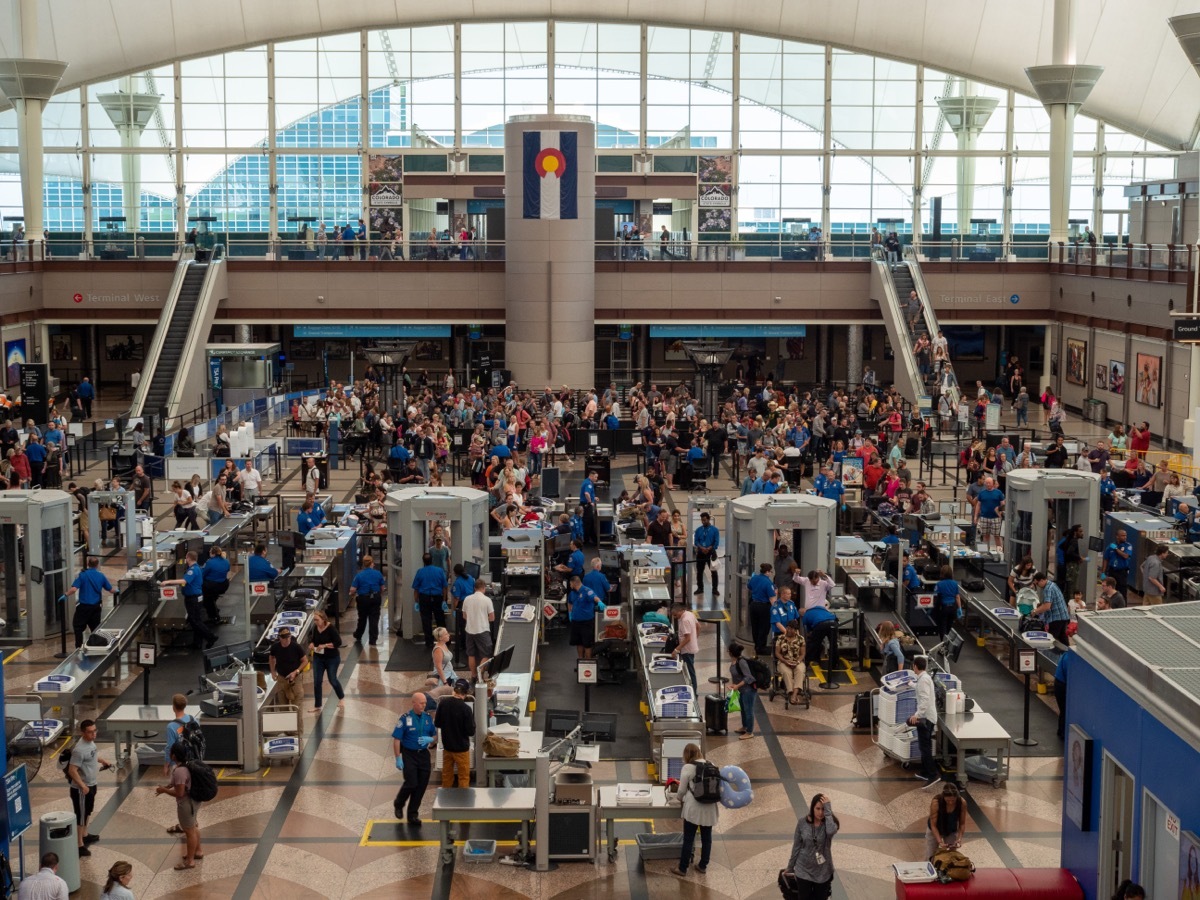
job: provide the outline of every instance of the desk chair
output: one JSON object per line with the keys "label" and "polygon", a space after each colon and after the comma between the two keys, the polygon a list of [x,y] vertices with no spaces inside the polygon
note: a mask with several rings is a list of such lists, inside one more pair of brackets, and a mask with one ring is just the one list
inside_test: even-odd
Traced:
{"label": "desk chair", "polygon": [[695,491],[708,492],[708,481],[711,464],[710,458],[706,455],[699,460],[694,464],[690,466],[691,471],[690,480],[690,490]]}

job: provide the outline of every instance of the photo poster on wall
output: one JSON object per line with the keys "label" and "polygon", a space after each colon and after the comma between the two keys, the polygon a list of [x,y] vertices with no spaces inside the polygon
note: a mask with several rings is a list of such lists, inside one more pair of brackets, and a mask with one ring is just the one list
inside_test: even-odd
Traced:
{"label": "photo poster on wall", "polygon": [[791,360],[803,360],[805,357],[805,336],[793,336],[795,337],[780,338],[779,357]]}
{"label": "photo poster on wall", "polygon": [[1090,830],[1090,799],[1092,783],[1093,741],[1078,725],[1072,725],[1068,734],[1066,752],[1065,800],[1064,809],[1067,816],[1080,830],[1085,832]]}
{"label": "photo poster on wall", "polygon": [[1139,353],[1136,356],[1135,387],[1135,400],[1140,404],[1156,408],[1161,407],[1161,367],[1162,357]]}
{"label": "photo poster on wall", "polygon": [[1108,371],[1106,367],[1102,362],[1095,365],[1095,388],[1098,390],[1108,390]]}
{"label": "photo poster on wall", "polygon": [[684,339],[671,339],[666,346],[664,354],[664,360],[668,362],[683,362],[688,361],[689,357],[683,347]]}
{"label": "photo poster on wall", "polygon": [[1125,388],[1125,365],[1123,361],[1114,360],[1110,360],[1109,367],[1109,375],[1108,388],[1113,394],[1123,395]]}
{"label": "photo poster on wall", "polygon": [[128,334],[107,334],[105,338],[105,359],[109,361],[141,361],[144,357],[144,341],[142,335]]}
{"label": "photo poster on wall", "polygon": [[863,462],[861,458],[847,457],[841,461],[841,479],[845,487],[860,487],[863,483]]}
{"label": "photo poster on wall", "polygon": [[1067,356],[1065,377],[1068,382],[1086,387],[1087,342],[1074,339],[1067,339]]}
{"label": "photo poster on wall", "polygon": [[55,334],[51,336],[51,352],[53,361],[69,361],[73,359],[74,355],[72,337],[70,334]]}
{"label": "photo poster on wall", "polygon": [[1197,900],[1200,896],[1200,839],[1193,832],[1181,831],[1180,836],[1179,895],[1180,900]]}
{"label": "photo poster on wall", "polygon": [[723,155],[719,156],[699,156],[698,161],[698,181],[702,184],[727,184],[732,182],[732,156]]}
{"label": "photo poster on wall", "polygon": [[6,373],[5,386],[10,387],[14,386],[19,382],[20,372],[20,366],[28,362],[26,350],[27,345],[25,338],[4,342],[4,356]]}

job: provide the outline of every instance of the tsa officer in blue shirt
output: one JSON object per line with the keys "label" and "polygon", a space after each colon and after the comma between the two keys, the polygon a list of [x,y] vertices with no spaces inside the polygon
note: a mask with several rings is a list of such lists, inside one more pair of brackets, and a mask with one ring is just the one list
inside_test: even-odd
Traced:
{"label": "tsa officer in blue shirt", "polygon": [[423,558],[423,566],[415,573],[411,586],[414,592],[414,599],[418,606],[427,650],[432,650],[434,645],[433,634],[433,624],[435,619],[438,627],[446,627],[446,620],[443,606],[447,598],[448,580],[444,569],[433,564],[431,553],[424,553]]}
{"label": "tsa officer in blue shirt", "polygon": [[462,657],[466,657],[466,632],[463,605],[466,598],[475,592],[475,581],[466,575],[465,567],[461,562],[453,566],[454,582],[451,588],[451,595],[454,601],[453,605],[455,622],[455,644]]}
{"label": "tsa officer in blue shirt", "polygon": [[1133,546],[1127,539],[1127,532],[1123,529],[1118,529],[1115,535],[1115,540],[1106,547],[1103,554],[1102,574],[1116,579],[1117,589],[1124,596],[1127,592],[1127,582],[1133,555]]}
{"label": "tsa officer in blue shirt", "polygon": [[791,587],[781,587],[777,599],[771,604],[770,611],[771,630],[777,637],[785,633],[787,625],[800,619],[799,611],[791,598]]}
{"label": "tsa officer in blue shirt", "polygon": [[267,545],[263,543],[258,543],[255,548],[254,552],[248,561],[250,582],[274,581],[279,575],[279,571],[267,560]]}
{"label": "tsa officer in blue shirt", "polygon": [[836,614],[824,606],[813,606],[806,611],[802,620],[807,637],[806,660],[806,665],[820,660],[820,655],[824,645],[828,640],[832,653],[837,621]]}
{"label": "tsa officer in blue shirt", "polygon": [[214,546],[211,551],[208,559],[202,568],[203,574],[202,590],[204,607],[209,625],[215,625],[219,622],[220,616],[216,600],[228,589],[230,565],[220,547]]}
{"label": "tsa officer in blue shirt", "polygon": [[75,650],[82,647],[84,630],[96,631],[101,622],[101,607],[104,590],[115,595],[116,592],[107,578],[98,567],[98,557],[88,557],[87,568],[77,576],[72,586],[64,593],[69,596],[78,592],[79,596],[73,616],[72,625],[75,637]]}
{"label": "tsa officer in blue shirt", "polygon": [[410,712],[400,717],[392,733],[394,754],[397,768],[403,771],[404,779],[403,784],[394,801],[394,812],[397,819],[404,819],[407,805],[407,822],[410,826],[421,827],[419,809],[429,781],[431,769],[431,748],[436,745],[437,733],[432,714],[426,712],[427,696],[422,691],[412,694],[412,708]]}
{"label": "tsa officer in blue shirt", "polygon": [[201,603],[203,594],[203,571],[198,562],[198,554],[194,551],[188,551],[185,560],[187,566],[184,578],[165,581],[164,585],[181,585],[188,624],[192,631],[193,639],[193,649],[210,648],[217,642],[217,635],[204,620]]}
{"label": "tsa officer in blue shirt", "polygon": [[602,611],[607,607],[591,589],[582,585],[582,579],[578,576],[573,575],[570,580],[570,590],[566,596],[569,610],[569,645],[577,647],[577,659],[591,659],[595,636],[595,617],[597,610]]}
{"label": "tsa officer in blue shirt", "polygon": [[597,557],[592,560],[592,568],[582,577],[582,585],[592,591],[599,599],[604,600],[609,597],[612,586],[602,570],[603,564],[601,558]]}
{"label": "tsa officer in blue shirt", "polygon": [[595,484],[596,476],[595,472],[589,472],[583,481],[580,489],[579,500],[580,504],[583,508],[584,544],[596,544],[597,540],[596,527],[596,510],[597,498]]}
{"label": "tsa officer in blue shirt", "polygon": [[[361,643],[364,632],[368,632],[368,637],[372,646],[378,641],[380,613],[385,580],[381,572],[374,567],[374,559],[369,555],[364,555],[361,570],[356,574],[349,591],[349,597],[353,599],[357,598],[358,622],[354,634],[355,641]],[[418,570],[418,575],[424,570]],[[427,634],[432,632],[427,628]]]}
{"label": "tsa officer in blue shirt", "polygon": [[695,595],[703,595],[704,568],[711,567],[712,595],[714,599],[719,597],[718,573],[715,566],[720,540],[719,529],[711,523],[711,515],[707,512],[701,512],[701,524],[694,533],[693,538],[696,572],[696,584]]}
{"label": "tsa officer in blue shirt", "polygon": [[300,534],[306,536],[315,528],[320,526],[321,517],[316,511],[318,508],[311,497],[306,499],[300,512],[297,517],[297,528]]}
{"label": "tsa officer in blue shirt", "polygon": [[768,640],[770,628],[770,606],[776,595],[776,589],[772,578],[773,566],[769,563],[761,563],[760,572],[750,578],[747,586],[749,593],[749,619],[757,656],[769,653]]}
{"label": "tsa officer in blue shirt", "polygon": [[578,539],[573,539],[570,543],[570,553],[566,562],[555,566],[555,570],[563,576],[564,582],[568,582],[572,576],[584,577],[585,559],[581,548],[582,546]]}
{"label": "tsa officer in blue shirt", "polygon": [[922,588],[923,584],[915,566],[912,564],[910,555],[906,554],[904,558],[905,562],[903,573],[903,581],[905,588],[909,591],[914,593]]}

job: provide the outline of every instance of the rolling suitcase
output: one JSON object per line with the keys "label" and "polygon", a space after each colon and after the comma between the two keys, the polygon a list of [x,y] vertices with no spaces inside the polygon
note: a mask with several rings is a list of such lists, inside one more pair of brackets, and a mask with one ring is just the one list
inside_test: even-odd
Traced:
{"label": "rolling suitcase", "polygon": [[855,696],[852,715],[852,727],[856,729],[869,729],[872,727],[873,709],[871,692],[862,692]]}
{"label": "rolling suitcase", "polygon": [[725,698],[716,694],[707,694],[705,698],[705,708],[704,715],[706,726],[707,734],[726,734],[728,730],[728,715]]}

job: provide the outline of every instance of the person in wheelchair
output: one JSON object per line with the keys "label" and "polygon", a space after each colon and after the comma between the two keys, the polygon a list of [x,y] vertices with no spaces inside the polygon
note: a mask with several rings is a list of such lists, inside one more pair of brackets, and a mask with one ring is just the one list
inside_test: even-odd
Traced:
{"label": "person in wheelchair", "polygon": [[798,619],[792,619],[786,623],[783,633],[777,636],[773,646],[777,672],[783,680],[789,703],[800,703],[806,675],[805,649],[805,640],[800,631],[800,623]]}

